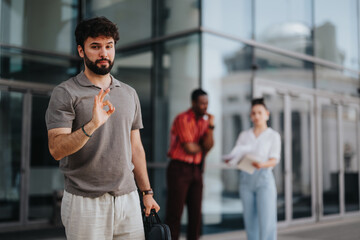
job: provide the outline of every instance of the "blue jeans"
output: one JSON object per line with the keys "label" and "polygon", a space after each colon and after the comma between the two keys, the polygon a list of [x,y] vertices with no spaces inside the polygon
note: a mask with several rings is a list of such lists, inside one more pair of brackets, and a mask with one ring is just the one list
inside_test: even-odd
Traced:
{"label": "blue jeans", "polygon": [[243,213],[246,232],[248,240],[277,240],[277,208],[276,201],[277,195],[274,177],[271,169],[260,169],[251,174],[241,171],[240,174],[240,196],[243,203],[244,212]]}

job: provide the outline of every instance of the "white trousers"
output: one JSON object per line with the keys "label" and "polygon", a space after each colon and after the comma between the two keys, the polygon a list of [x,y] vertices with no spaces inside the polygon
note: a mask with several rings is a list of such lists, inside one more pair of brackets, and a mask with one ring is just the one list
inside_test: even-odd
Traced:
{"label": "white trousers", "polygon": [[116,197],[109,194],[104,194],[103,196],[96,198],[90,198],[74,195],[64,191],[64,195],[62,200],[61,213],[62,221],[65,227],[67,240],[109,240],[113,239],[130,240],[141,240],[145,239],[144,234],[143,224],[139,198],[137,191],[134,191],[128,194]]}

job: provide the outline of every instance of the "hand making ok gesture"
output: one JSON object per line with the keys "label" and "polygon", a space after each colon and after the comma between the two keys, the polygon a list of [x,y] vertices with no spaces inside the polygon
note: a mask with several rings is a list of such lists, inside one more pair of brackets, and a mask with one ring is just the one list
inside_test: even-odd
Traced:
{"label": "hand making ok gesture", "polygon": [[[111,104],[109,100],[104,101],[105,96],[110,92],[109,88],[104,91],[102,88],[99,93],[99,94],[95,96],[94,101],[93,110],[92,121],[94,122],[97,127],[99,127],[105,123],[108,119],[114,112],[115,111],[115,107]],[[103,109],[106,106],[108,106],[108,110]]]}

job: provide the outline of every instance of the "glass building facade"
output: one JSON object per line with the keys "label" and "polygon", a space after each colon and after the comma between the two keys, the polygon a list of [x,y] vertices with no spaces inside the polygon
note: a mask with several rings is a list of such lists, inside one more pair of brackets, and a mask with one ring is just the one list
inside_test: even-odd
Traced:
{"label": "glass building facade", "polygon": [[[77,23],[83,19],[104,15],[119,26],[120,40],[117,45],[116,58],[112,73],[116,78],[134,87],[140,98],[145,128],[141,132],[147,158],[150,179],[158,202],[162,208],[160,215],[164,218],[167,189],[165,180],[170,127],[175,116],[190,107],[190,92],[201,86],[209,95],[209,112],[215,115],[215,145],[207,157],[204,177],[203,214],[203,234],[240,230],[244,227],[242,219],[243,208],[239,192],[238,170],[222,167],[221,156],[231,150],[240,131],[250,128],[250,100],[254,97],[264,97],[271,112],[269,125],[280,133],[282,138],[282,160],[274,169],[278,194],[277,202],[279,227],[308,222],[318,222],[360,214],[359,199],[360,133],[359,110],[360,0],[177,0],[0,0],[0,230],[12,226],[21,228],[53,223],[57,209],[54,203],[54,192],[63,188],[63,178],[57,163],[49,154],[44,116],[52,89],[58,84],[77,74],[82,68],[82,60],[77,56],[74,32]],[[185,231],[187,214],[185,208],[182,221]]]}

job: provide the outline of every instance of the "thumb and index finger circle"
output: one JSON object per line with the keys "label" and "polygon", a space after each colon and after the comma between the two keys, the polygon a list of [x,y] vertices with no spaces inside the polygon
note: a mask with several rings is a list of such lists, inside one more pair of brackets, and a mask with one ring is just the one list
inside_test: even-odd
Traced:
{"label": "thumb and index finger circle", "polygon": [[107,113],[111,113],[115,110],[114,107],[109,100],[107,100],[103,102],[104,107],[105,106],[108,106],[109,109],[108,109]]}
{"label": "thumb and index finger circle", "polygon": [[99,93],[100,97],[99,95],[100,98],[100,101],[103,102],[105,97],[110,91],[109,87],[108,89],[105,90],[105,92],[102,88],[101,91]]}

